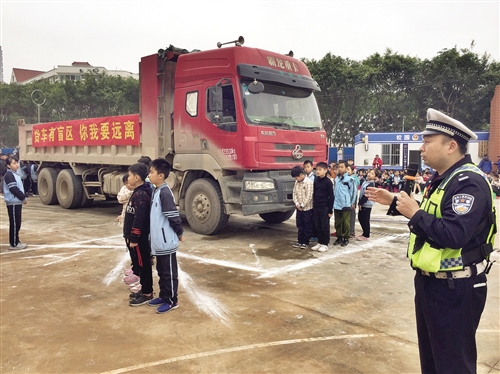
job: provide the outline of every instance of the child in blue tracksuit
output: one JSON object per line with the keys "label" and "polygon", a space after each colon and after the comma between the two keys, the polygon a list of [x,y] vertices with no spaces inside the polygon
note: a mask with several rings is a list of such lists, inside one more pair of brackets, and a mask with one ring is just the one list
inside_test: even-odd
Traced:
{"label": "child in blue tracksuit", "polygon": [[160,158],[151,162],[150,167],[149,180],[156,187],[153,194],[150,217],[150,222],[151,232],[150,237],[152,254],[156,257],[156,265],[159,278],[159,286],[160,290],[159,297],[148,302],[148,304],[157,308],[157,314],[165,313],[178,307],[178,269],[176,255],[179,241],[184,242],[182,223],[179,213],[177,209],[172,191],[165,182],[171,170],[171,165],[164,159]]}
{"label": "child in blue tracksuit", "polygon": [[334,245],[346,246],[349,242],[350,232],[351,234],[350,225],[351,209],[355,209],[355,203],[357,195],[357,188],[354,180],[348,175],[347,168],[347,161],[342,160],[338,162],[338,172],[335,181],[334,202],[333,206],[335,218],[335,226],[337,239]]}
{"label": "child in blue tracksuit", "polygon": [[28,246],[20,242],[19,233],[21,226],[21,221],[22,205],[27,203],[27,199],[21,177],[17,172],[19,168],[19,164],[17,159],[13,157],[7,157],[6,161],[7,170],[3,179],[3,186],[4,200],[7,206],[9,221],[9,238],[10,244],[9,249],[12,250],[24,249]]}

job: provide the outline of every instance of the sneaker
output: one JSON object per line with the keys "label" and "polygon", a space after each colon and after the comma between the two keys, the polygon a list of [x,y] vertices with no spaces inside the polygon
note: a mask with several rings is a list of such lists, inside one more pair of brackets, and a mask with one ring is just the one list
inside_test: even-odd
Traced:
{"label": "sneaker", "polygon": [[128,276],[133,275],[133,271],[130,267],[129,269],[125,269],[123,272],[125,276]]}
{"label": "sneaker", "polygon": [[325,252],[329,249],[327,245],[322,245],[318,248],[318,252]]}
{"label": "sneaker", "polygon": [[308,245],[306,244],[301,244],[300,247],[300,249],[307,249],[308,247]]}
{"label": "sneaker", "polygon": [[140,279],[140,278],[134,274],[133,274],[129,276],[125,276],[123,279],[124,282],[130,285],[131,284],[135,283],[141,280]]}
{"label": "sneaker", "polygon": [[149,307],[150,306],[157,307],[165,303],[165,302],[162,298],[158,297],[158,298],[153,299],[148,302]]}
{"label": "sneaker", "polygon": [[356,237],[355,234],[356,233],[351,233],[350,237],[352,238]]}
{"label": "sneaker", "polygon": [[344,239],[341,244],[342,247],[347,246],[349,244],[349,240],[348,239]]}
{"label": "sneaker", "polygon": [[131,300],[139,298],[142,294],[142,291],[138,290],[140,291],[130,293],[129,295],[129,299]]}
{"label": "sneaker", "polygon": [[332,237],[336,237],[336,232],[334,232],[330,234]]}
{"label": "sneaker", "polygon": [[130,300],[129,305],[132,306],[140,306],[148,303],[149,301],[153,299],[153,294],[152,294],[149,296],[147,296],[141,293],[140,296],[132,300]]}
{"label": "sneaker", "polygon": [[357,240],[360,241],[365,241],[370,239],[366,237],[365,237],[362,235],[361,235],[357,237]]}
{"label": "sneaker", "polygon": [[310,249],[313,250],[314,250],[314,251],[319,249],[321,245],[322,244],[317,243],[319,244],[317,244]]}
{"label": "sneaker", "polygon": [[9,246],[9,250],[19,250],[27,248],[27,244],[24,244],[20,242],[17,242],[19,243],[15,246]]}
{"label": "sneaker", "polygon": [[337,238],[337,239],[334,243],[334,245],[341,245],[343,241],[342,240],[341,238]]}
{"label": "sneaker", "polygon": [[139,282],[138,284],[130,287],[130,291],[133,292],[139,292],[142,288],[141,284]]}
{"label": "sneaker", "polygon": [[293,246],[295,248],[300,248],[301,246],[302,245],[298,242],[296,243],[294,243]]}
{"label": "sneaker", "polygon": [[156,312],[159,314],[162,314],[170,311],[174,309],[178,308],[178,303],[172,304],[164,303],[159,307],[158,307]]}
{"label": "sneaker", "polygon": [[318,240],[318,238],[316,237],[311,237],[310,240],[312,242],[317,242]]}

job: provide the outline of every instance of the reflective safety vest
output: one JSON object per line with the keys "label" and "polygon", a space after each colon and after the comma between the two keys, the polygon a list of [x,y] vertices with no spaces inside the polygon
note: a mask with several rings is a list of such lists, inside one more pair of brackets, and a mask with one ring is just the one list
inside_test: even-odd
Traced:
{"label": "reflective safety vest", "polygon": [[[462,270],[464,266],[464,260],[461,252],[462,248],[455,249],[451,248],[443,248],[429,238],[425,240],[420,240],[414,233],[410,233],[410,236],[407,255],[411,262],[411,266],[428,272],[451,271]],[[425,194],[420,206],[420,209],[438,218],[442,218],[441,205],[445,189],[449,181],[458,174],[467,171],[475,172],[485,178],[493,198],[493,192],[490,184],[481,170],[472,164],[465,164],[452,172],[450,176],[443,180],[436,190],[435,190],[428,199]],[[490,227],[489,233],[485,244],[476,250],[483,259],[487,259],[493,248],[496,230],[496,217],[494,201],[492,197],[492,210],[488,220]],[[474,253],[477,257],[478,253]]]}

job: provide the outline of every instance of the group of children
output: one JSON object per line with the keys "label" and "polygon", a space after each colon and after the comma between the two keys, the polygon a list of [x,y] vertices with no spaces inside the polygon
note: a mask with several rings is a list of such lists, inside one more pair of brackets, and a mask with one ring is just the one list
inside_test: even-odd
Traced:
{"label": "group of children", "polygon": [[[132,267],[124,271],[125,275],[124,280],[130,287],[129,306],[139,306],[147,304],[156,308],[157,313],[162,314],[178,307],[178,270],[176,254],[179,243],[184,241],[182,222],[176,206],[173,194],[169,187],[165,182],[171,170],[171,165],[164,159],[159,158],[152,161],[148,167],[146,162],[139,162],[129,167],[127,178],[124,177],[125,188],[131,191],[130,196],[124,188],[120,193],[120,201],[124,206],[123,214],[116,219],[123,217],[123,234],[131,259]],[[151,256],[155,256],[157,270],[159,278],[159,297],[154,298]]]}
{"label": "group of children", "polygon": [[329,250],[330,234],[330,218],[334,216],[336,235],[335,245],[345,246],[349,244],[349,238],[354,236],[354,229],[356,209],[357,205],[359,209],[358,218],[364,233],[356,239],[361,240],[367,240],[370,236],[370,221],[371,209],[374,203],[368,200],[364,194],[367,187],[373,186],[376,175],[374,170],[370,170],[367,174],[366,179],[362,184],[358,203],[358,189],[360,182],[356,175],[353,163],[342,160],[335,164],[329,166],[324,162],[319,162],[316,166],[316,171],[313,170],[313,163],[309,160],[305,160],[302,166],[295,166],[291,171],[291,175],[296,180],[293,191],[293,201],[296,207],[296,223],[298,230],[298,241],[292,246],[296,248],[307,249],[311,241],[318,243],[310,248],[322,252]]}

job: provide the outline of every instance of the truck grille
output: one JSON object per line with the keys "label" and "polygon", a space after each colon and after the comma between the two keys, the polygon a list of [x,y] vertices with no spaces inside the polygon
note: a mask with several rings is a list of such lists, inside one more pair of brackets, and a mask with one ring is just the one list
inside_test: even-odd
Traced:
{"label": "truck grille", "polygon": [[[294,150],[297,144],[275,144],[274,147],[275,150]],[[299,144],[302,150],[314,150],[315,148],[315,146],[314,145],[306,144]]]}
{"label": "truck grille", "polygon": [[305,160],[311,160],[314,164],[314,157],[309,157],[301,159],[296,159],[291,156],[277,156],[279,157],[275,157],[275,162],[278,163],[302,163],[304,159]]}

